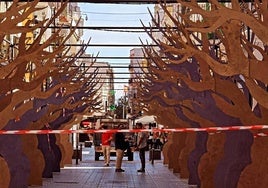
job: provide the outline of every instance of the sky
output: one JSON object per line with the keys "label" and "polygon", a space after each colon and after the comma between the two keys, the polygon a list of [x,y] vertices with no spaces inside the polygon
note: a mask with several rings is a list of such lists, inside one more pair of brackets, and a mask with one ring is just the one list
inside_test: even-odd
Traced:
{"label": "sky", "polygon": [[[154,5],[150,4],[108,4],[80,3],[79,4],[84,20],[87,16],[87,21],[85,21],[85,26],[94,26],[109,27],[113,26],[120,27],[142,27],[141,20],[147,27],[151,21],[148,8],[152,13]],[[141,44],[140,39],[146,43],[146,41],[152,41],[145,32],[141,33],[133,32],[118,32],[110,31],[92,30],[86,29],[88,30],[84,30],[84,41],[88,41],[90,38],[90,44]],[[88,47],[86,52],[95,56],[98,54],[98,57],[117,56],[129,57],[130,50],[135,47]],[[127,67],[131,61],[128,59],[102,59],[98,58],[97,60],[103,62],[108,62],[112,66],[124,65]],[[128,68],[114,68],[115,77],[125,78],[129,78],[128,72]],[[124,95],[123,91],[124,85],[129,85],[126,83],[115,83],[115,95],[116,99],[117,99]],[[118,72],[127,72],[124,75],[120,74],[115,74]],[[127,82],[129,79],[122,79],[119,81]],[[115,78],[115,82],[120,80],[116,79]]]}

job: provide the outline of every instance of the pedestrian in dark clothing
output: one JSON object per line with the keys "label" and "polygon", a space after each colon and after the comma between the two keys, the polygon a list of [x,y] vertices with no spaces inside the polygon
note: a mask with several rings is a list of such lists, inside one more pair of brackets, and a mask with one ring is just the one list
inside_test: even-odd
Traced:
{"label": "pedestrian in dark clothing", "polygon": [[[125,171],[121,168],[122,164],[122,160],[124,155],[124,152],[127,148],[127,142],[125,140],[125,135],[121,132],[117,132],[115,135],[115,141],[116,157],[116,167],[115,172],[123,172]],[[123,127],[124,126],[120,125],[119,124],[118,129],[122,129]]]}

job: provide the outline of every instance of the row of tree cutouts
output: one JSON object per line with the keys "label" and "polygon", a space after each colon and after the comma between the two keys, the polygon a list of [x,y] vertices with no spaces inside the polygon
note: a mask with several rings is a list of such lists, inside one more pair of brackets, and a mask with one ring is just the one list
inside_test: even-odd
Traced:
{"label": "row of tree cutouts", "polygon": [[[147,113],[157,116],[158,122],[169,128],[259,125],[267,123],[268,116],[267,85],[268,81],[267,48],[267,0],[259,2],[245,3],[233,0],[228,5],[212,0],[205,4],[194,2],[178,1],[176,14],[169,12],[165,4],[158,4],[164,11],[166,23],[161,23],[160,15],[152,16],[153,26],[158,28],[163,37],[157,38],[152,29],[145,30],[152,39],[157,48],[144,44],[144,55],[148,57],[148,65],[139,81],[137,104],[142,104]],[[99,106],[100,100],[97,83],[98,71],[88,75],[77,63],[77,58],[83,55],[85,48],[78,49],[76,54],[70,55],[70,49],[64,45],[73,35],[76,27],[70,27],[67,33],[63,28],[54,29],[48,37],[47,32],[68,4],[63,2],[52,18],[35,22],[32,13],[43,9],[37,7],[38,1],[19,3],[15,0],[1,16],[0,39],[2,44],[9,45],[6,51],[1,54],[0,72],[1,76],[0,83],[0,125],[3,130],[69,129],[81,120],[82,115]],[[254,137],[256,130],[219,132],[175,133],[171,134],[163,149],[164,163],[175,172],[180,173],[181,178],[187,178],[189,183],[203,187],[264,187],[268,184],[267,171],[267,137]],[[0,182],[1,187],[24,187],[35,184],[42,184],[42,177],[51,178],[54,171],[60,171],[60,167],[71,163],[72,147],[67,134],[51,135],[1,135],[0,158],[1,171]],[[15,44],[6,42],[15,35]],[[32,34],[37,32],[37,36]]]}

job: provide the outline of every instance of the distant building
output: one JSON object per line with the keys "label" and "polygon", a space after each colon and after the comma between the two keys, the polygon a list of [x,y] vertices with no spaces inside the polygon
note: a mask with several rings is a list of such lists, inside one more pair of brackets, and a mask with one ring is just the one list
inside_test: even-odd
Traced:
{"label": "distant building", "polygon": [[135,116],[140,110],[139,105],[135,104],[135,100],[137,99],[138,91],[138,87],[140,87],[139,83],[141,78],[144,76],[144,71],[146,72],[147,67],[148,69],[148,64],[146,59],[144,58],[139,58],[137,57],[142,57],[144,56],[143,49],[141,48],[134,48],[130,50],[130,58],[129,71],[130,75],[128,92],[127,97],[128,95],[128,109],[129,109],[128,113]]}
{"label": "distant building", "polygon": [[112,105],[114,105],[115,101],[114,90],[114,75],[113,70],[108,62],[94,62],[92,65],[92,59],[94,58],[91,59],[89,54],[84,54],[86,55],[82,55],[86,58],[81,58],[81,69],[87,70],[86,73],[86,77],[88,77],[93,74],[97,74],[96,75],[93,80],[89,80],[93,83],[96,83],[94,90],[95,89],[99,91],[95,95],[100,97],[102,102],[100,106],[98,108],[100,109],[99,112],[109,113],[111,104]]}

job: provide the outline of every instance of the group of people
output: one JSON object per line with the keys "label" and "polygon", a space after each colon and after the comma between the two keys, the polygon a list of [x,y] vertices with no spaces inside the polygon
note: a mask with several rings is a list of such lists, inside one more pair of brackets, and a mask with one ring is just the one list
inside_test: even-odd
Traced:
{"label": "group of people", "polygon": [[[116,132],[113,136],[113,133],[109,132],[104,132],[101,139],[102,141],[102,147],[104,159],[105,166],[109,166],[110,164],[110,156],[111,142],[114,138],[115,147],[116,151],[116,167],[115,172],[124,172],[124,171],[121,167],[124,154],[125,151],[130,148],[128,140],[122,132]],[[147,146],[148,137],[148,133],[140,131],[137,136],[136,149],[137,150],[139,151],[139,155],[141,163],[141,168],[136,172],[140,172],[144,173],[145,171],[145,154]],[[137,123],[136,126],[139,130],[144,128],[142,123]],[[118,129],[123,129],[125,125],[120,125],[119,124]],[[106,129],[109,128],[105,125],[103,125],[102,128]]]}

